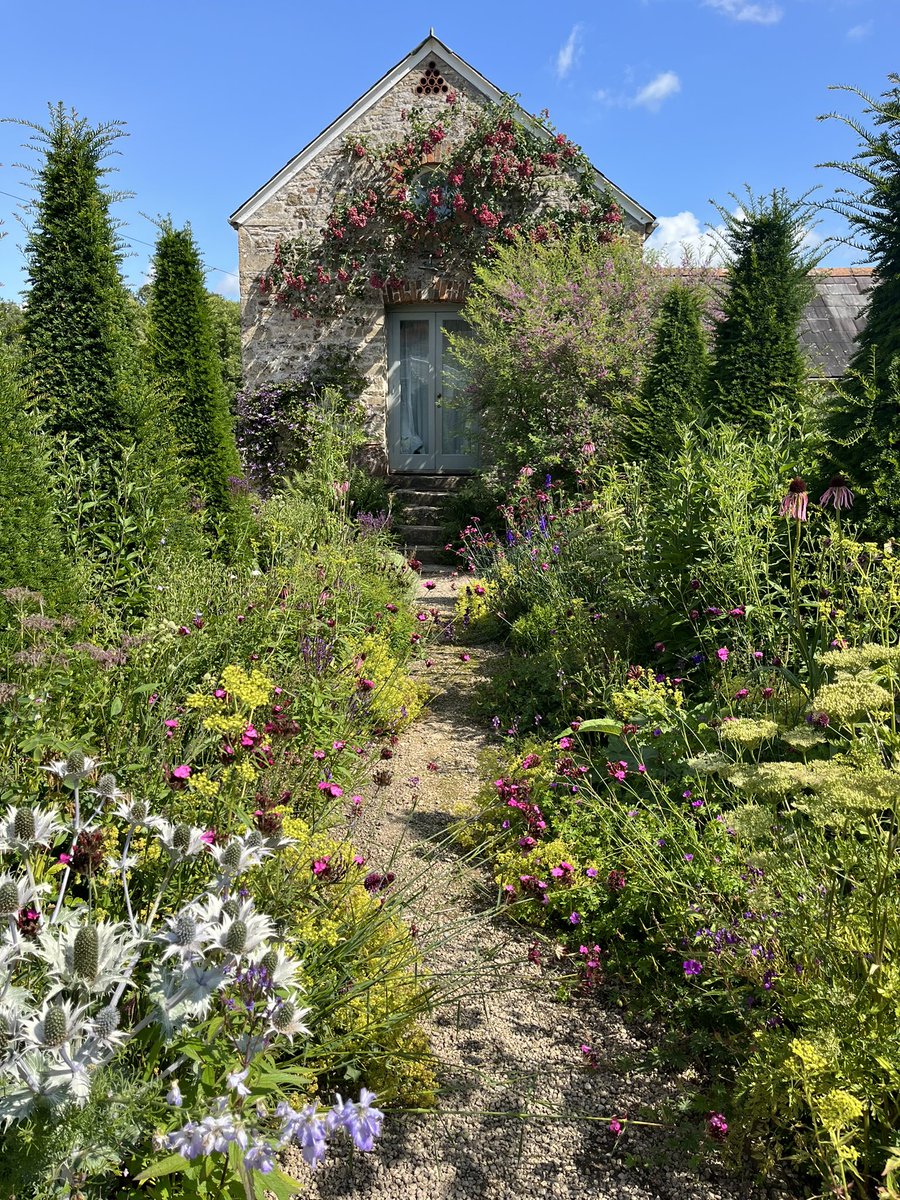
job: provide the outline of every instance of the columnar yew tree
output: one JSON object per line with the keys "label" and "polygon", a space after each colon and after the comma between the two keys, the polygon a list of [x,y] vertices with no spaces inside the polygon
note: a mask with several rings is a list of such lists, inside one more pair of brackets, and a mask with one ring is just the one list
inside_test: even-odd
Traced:
{"label": "columnar yew tree", "polygon": [[63,553],[62,538],[54,517],[54,499],[51,488],[50,448],[33,407],[25,399],[10,351],[0,346],[0,588],[25,587],[42,592],[51,606],[71,598],[73,580],[71,570]]}
{"label": "columnar yew tree", "polygon": [[47,128],[24,122],[36,135],[29,147],[41,154],[42,162],[34,172],[37,197],[33,207],[34,221],[26,248],[30,284],[23,330],[32,381],[52,432],[83,436],[88,443],[104,444],[135,436],[136,420],[132,394],[131,354],[123,284],[119,272],[120,253],[109,208],[117,196],[101,185],[107,170],[102,164],[123,132],[119,121],[91,127],[85,119],[59,105],[52,108]]}
{"label": "columnar yew tree", "polygon": [[864,99],[866,113],[874,118],[870,129],[856,119],[832,113],[821,119],[840,119],[859,136],[859,150],[851,161],[823,163],[850,173],[864,185],[856,194],[843,188],[828,206],[846,217],[854,234],[849,243],[863,252],[876,269],[875,283],[868,299],[865,327],[857,339],[857,350],[851,364],[851,374],[830,419],[831,451],[836,464],[865,494],[870,522],[879,532],[895,534],[900,520],[900,397],[896,381],[900,355],[900,74],[889,74],[890,87],[877,100],[853,88],[840,88]]}
{"label": "columnar yew tree", "polygon": [[783,190],[775,190],[768,196],[757,198],[748,192],[735,213],[718,207],[724,226],[723,240],[727,258],[727,270],[721,298],[721,313],[714,332],[714,361],[711,371],[709,397],[713,417],[754,432],[765,431],[773,405],[782,401],[793,402],[801,395],[809,371],[798,338],[799,317],[815,292],[808,273],[822,256],[804,247],[813,212],[805,197],[792,202]]}
{"label": "columnar yew tree", "polygon": [[237,485],[241,470],[218,354],[199,254],[189,226],[179,230],[164,221],[157,243],[148,314],[148,349],[152,368],[159,383],[174,404],[174,425],[186,482],[202,501],[212,519],[232,542],[238,533],[238,517],[245,502]]}
{"label": "columnar yew tree", "polygon": [[135,343],[132,303],[119,273],[120,251],[109,206],[118,197],[103,186],[104,161],[123,132],[117,121],[95,127],[60,104],[51,108],[48,127],[22,122],[36,134],[29,147],[41,156],[34,174],[36,195],[26,252],[30,282],[23,327],[23,364],[30,391],[43,413],[67,475],[66,484],[73,506],[69,524],[79,548],[98,573],[93,586],[129,597],[136,605],[162,546],[172,547],[191,534],[182,516],[188,506],[179,482],[171,432],[157,393],[146,380]]}
{"label": "columnar yew tree", "polygon": [[678,282],[668,289],[660,305],[652,353],[638,398],[628,413],[623,435],[626,453],[637,460],[667,458],[675,449],[678,442],[676,424],[695,418],[704,406],[709,370],[707,335],[703,327],[704,294],[701,289]]}

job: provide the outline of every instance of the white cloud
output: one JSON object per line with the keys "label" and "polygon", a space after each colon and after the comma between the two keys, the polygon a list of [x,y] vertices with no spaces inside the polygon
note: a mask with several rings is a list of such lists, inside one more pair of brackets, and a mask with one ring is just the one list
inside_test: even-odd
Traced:
{"label": "white cloud", "polygon": [[644,107],[653,112],[657,111],[665,100],[681,91],[681,83],[678,75],[671,71],[666,71],[656,76],[653,80],[638,91],[631,101],[634,106]]}
{"label": "white cloud", "polygon": [[582,25],[575,23],[566,41],[558,52],[556,60],[556,74],[559,79],[564,79],[569,73],[581,55],[581,39]]}
{"label": "white cloud", "polygon": [[[723,223],[703,228],[694,213],[690,211],[683,211],[672,216],[657,217],[657,227],[646,243],[647,248],[655,252],[661,262],[674,266],[690,266],[718,267],[724,265],[723,240],[726,229]],[[803,250],[814,250],[822,244],[823,239],[814,229],[806,228],[800,245]],[[740,218],[744,210],[738,206],[732,210],[734,216]]]}
{"label": "white cloud", "polygon": [[871,33],[873,29],[873,23],[870,19],[870,21],[851,27],[847,32],[846,36],[848,40],[855,41],[860,41],[866,39]]}
{"label": "white cloud", "polygon": [[774,24],[781,20],[784,11],[776,4],[771,2],[757,3],[750,0],[704,0],[705,5],[712,8],[737,21],[753,23],[765,25]]}
{"label": "white cloud", "polygon": [[678,266],[686,262],[708,266],[721,265],[722,257],[717,235],[723,230],[721,226],[716,230],[702,229],[696,216],[691,211],[684,211],[672,216],[662,216],[657,219],[657,228],[646,243],[647,247],[656,252],[663,263]]}
{"label": "white cloud", "polygon": [[233,273],[226,272],[216,269],[210,273],[214,276],[210,282],[210,289],[228,299],[236,300],[240,299],[240,285],[237,270]]}

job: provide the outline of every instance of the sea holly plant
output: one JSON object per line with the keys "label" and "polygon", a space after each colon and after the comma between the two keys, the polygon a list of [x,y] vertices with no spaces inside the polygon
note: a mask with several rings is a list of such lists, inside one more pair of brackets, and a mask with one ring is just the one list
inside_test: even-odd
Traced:
{"label": "sea holly plant", "polygon": [[596,173],[580,147],[552,127],[546,114],[521,120],[514,98],[483,107],[466,104],[452,91],[442,115],[416,107],[406,112],[404,136],[383,146],[353,136],[345,145],[353,176],[351,189],[337,199],[322,228],[305,237],[278,243],[273,262],[257,281],[258,292],[289,308],[295,319],[332,314],[339,297],[363,297],[400,284],[409,264],[427,260],[445,272],[470,269],[472,264],[496,253],[498,245],[524,237],[542,243],[577,231],[610,242],[622,228],[622,213],[596,182]]}
{"label": "sea holly plant", "polygon": [[0,1119],[6,1127],[89,1103],[95,1081],[137,1047],[146,1085],[157,1097],[167,1090],[171,1129],[157,1129],[155,1143],[173,1153],[143,1170],[144,1181],[182,1172],[187,1195],[263,1196],[266,1187],[288,1196],[301,1186],[278,1169],[277,1153],[295,1141],[311,1167],[322,1161],[328,1138],[343,1127],[359,1150],[372,1149],[383,1117],[365,1088],[358,1102],[341,1100],[323,1117],[312,1104],[293,1108],[289,1096],[309,1094],[311,1082],[302,1072],[278,1066],[277,1056],[309,1033],[298,977],[300,965],[280,941],[272,915],[258,908],[244,883],[247,873],[291,843],[279,830],[265,834],[254,828],[220,838],[185,822],[174,823],[151,811],[150,804],[121,791],[113,774],[79,750],[43,768],[57,785],[54,804],[17,803],[0,815],[0,1101]]}

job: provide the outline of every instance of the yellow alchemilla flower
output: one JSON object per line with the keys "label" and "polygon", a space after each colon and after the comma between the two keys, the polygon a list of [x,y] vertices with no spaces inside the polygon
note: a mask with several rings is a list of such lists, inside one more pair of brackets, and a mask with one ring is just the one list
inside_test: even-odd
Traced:
{"label": "yellow alchemilla flower", "polygon": [[235,765],[234,770],[235,776],[246,782],[254,782],[257,777],[257,773],[249,759],[243,759]]}
{"label": "yellow alchemilla flower", "polygon": [[214,696],[207,693],[199,692],[188,694],[185,703],[188,708],[198,711],[203,711],[212,709],[218,706],[219,702]]}
{"label": "yellow alchemilla flower", "polygon": [[795,1038],[790,1042],[789,1047],[793,1061],[791,1065],[798,1076],[806,1078],[815,1078],[827,1070],[829,1066],[829,1060],[816,1043],[808,1039]]}
{"label": "yellow alchemilla flower", "polygon": [[248,674],[241,666],[231,665],[222,670],[222,686],[239,705],[251,710],[270,702],[274,689],[274,682],[258,669],[254,668]]}
{"label": "yellow alchemilla flower", "polygon": [[834,1089],[823,1095],[814,1098],[812,1106],[819,1119],[829,1132],[838,1133],[857,1122],[862,1116],[864,1109],[863,1105],[854,1095],[843,1089]]}
{"label": "yellow alchemilla flower", "polygon": [[204,729],[232,739],[238,738],[247,725],[247,717],[237,714],[227,714],[223,713],[210,716],[203,721]]}
{"label": "yellow alchemilla flower", "polygon": [[189,790],[207,798],[211,798],[218,794],[220,789],[220,785],[217,781],[213,780],[205,773],[201,772],[191,776],[188,783]]}

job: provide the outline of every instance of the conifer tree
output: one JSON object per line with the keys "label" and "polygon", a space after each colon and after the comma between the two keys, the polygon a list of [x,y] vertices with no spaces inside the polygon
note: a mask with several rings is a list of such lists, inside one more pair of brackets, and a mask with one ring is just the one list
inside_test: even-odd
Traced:
{"label": "conifer tree", "polygon": [[829,422],[832,461],[862,492],[871,529],[887,536],[900,534],[900,398],[897,379],[900,368],[900,74],[892,73],[888,78],[891,85],[878,100],[852,87],[834,89],[853,93],[865,102],[865,113],[873,119],[869,128],[857,119],[831,113],[820,119],[839,119],[859,137],[859,150],[850,162],[830,162],[821,165],[846,170],[864,185],[857,193],[843,188],[828,207],[846,217],[852,229],[850,244],[863,253],[875,268],[875,281],[865,311],[866,320],[845,384],[839,391]]}
{"label": "conifer tree", "polygon": [[174,440],[159,398],[145,377],[134,335],[133,304],[119,273],[120,249],[109,207],[118,196],[103,186],[104,162],[123,131],[118,121],[94,127],[61,104],[51,107],[48,127],[22,121],[35,134],[28,146],[41,157],[34,174],[36,196],[26,250],[30,282],[22,329],[23,371],[54,443],[54,464],[67,473],[66,488],[83,501],[77,517],[78,548],[95,572],[95,587],[140,606],[159,554],[185,544],[193,536],[175,457]]}
{"label": "conifer tree", "polygon": [[623,439],[627,454],[636,460],[665,459],[678,446],[677,423],[690,421],[700,413],[704,406],[708,384],[709,360],[706,335],[702,322],[704,295],[702,289],[679,282],[669,288],[661,302],[656,324],[653,352],[636,402],[627,413],[627,422]]}
{"label": "conifer tree", "polygon": [[246,502],[237,483],[241,470],[199,254],[189,226],[179,230],[164,221],[157,243],[148,313],[148,354],[158,383],[173,403],[173,421],[186,484],[202,501],[214,526],[232,547],[240,534],[242,520],[246,515]]}
{"label": "conifer tree", "polygon": [[792,202],[781,189],[758,199],[749,192],[736,213],[718,207],[724,226],[723,239],[727,262],[726,278],[721,293],[721,315],[715,325],[709,395],[711,417],[754,432],[764,432],[773,406],[781,401],[794,402],[802,393],[809,370],[798,339],[799,322],[805,305],[812,299],[815,290],[808,274],[822,255],[805,249],[804,241],[813,213],[805,197]]}
{"label": "conifer tree", "polygon": [[102,165],[123,133],[120,122],[112,122],[92,128],[84,117],[67,113],[61,103],[51,109],[47,128],[23,121],[36,135],[28,147],[41,155],[42,163],[34,172],[37,197],[33,207],[34,222],[26,248],[30,283],[23,329],[29,371],[50,431],[83,437],[87,445],[102,446],[135,436],[137,420],[130,388],[133,383],[124,290],[119,271],[120,254],[109,206],[118,196],[101,186],[108,169]]}
{"label": "conifer tree", "polygon": [[54,516],[54,498],[51,491],[50,448],[34,409],[27,401],[19,380],[15,364],[9,351],[0,346],[0,589],[22,587],[41,592],[51,608],[72,599],[75,591],[72,570],[64,553],[61,533]]}

